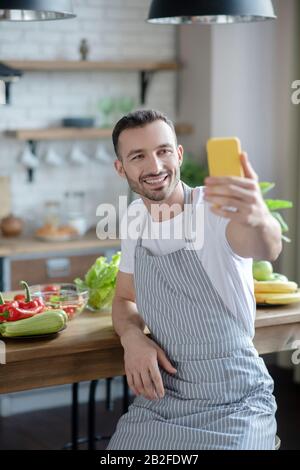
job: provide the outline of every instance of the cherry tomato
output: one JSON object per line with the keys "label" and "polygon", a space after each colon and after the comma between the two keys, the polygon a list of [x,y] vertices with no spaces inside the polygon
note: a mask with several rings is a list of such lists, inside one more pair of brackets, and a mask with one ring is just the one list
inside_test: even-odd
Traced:
{"label": "cherry tomato", "polygon": [[60,286],[58,285],[47,285],[42,288],[42,292],[52,292],[56,293],[59,292],[60,288]]}
{"label": "cherry tomato", "polygon": [[70,319],[74,316],[76,309],[73,307],[63,307],[63,309],[68,316],[69,320]]}
{"label": "cherry tomato", "polygon": [[63,310],[67,313],[74,313],[75,309],[74,307],[63,307]]}

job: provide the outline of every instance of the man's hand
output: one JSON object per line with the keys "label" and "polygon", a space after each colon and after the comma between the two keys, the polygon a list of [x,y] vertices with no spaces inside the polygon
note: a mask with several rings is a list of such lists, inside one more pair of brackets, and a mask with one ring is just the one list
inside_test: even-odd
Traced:
{"label": "man's hand", "polygon": [[157,344],[143,333],[134,331],[126,333],[121,337],[121,342],[124,349],[124,355],[125,369],[128,385],[135,395],[142,395],[149,400],[163,398],[164,394],[164,388],[160,371],[158,365],[159,364],[170,374],[176,373],[176,369],[172,366],[165,353]]}
{"label": "man's hand", "polygon": [[[269,216],[269,212],[263,200],[258,183],[258,178],[249,161],[246,153],[241,153],[241,161],[243,166],[245,177],[209,177],[205,179],[206,187],[204,191],[206,200],[216,205],[211,207],[212,212],[235,221],[241,224],[248,226],[255,227],[264,223],[266,216]],[[237,209],[236,213],[231,211],[225,207],[232,207]]]}
{"label": "man's hand", "polygon": [[[258,177],[251,165],[245,152],[240,155],[245,177],[209,177],[205,179],[206,188],[204,189],[205,199],[212,204],[211,211],[216,214],[231,219],[227,227],[227,235],[228,241],[234,251],[241,256],[250,257],[257,259],[264,259],[272,261],[276,259],[280,253],[282,248],[281,237],[281,229],[279,224],[270,213],[263,199],[258,182]],[[234,208],[234,211],[227,208]]]}

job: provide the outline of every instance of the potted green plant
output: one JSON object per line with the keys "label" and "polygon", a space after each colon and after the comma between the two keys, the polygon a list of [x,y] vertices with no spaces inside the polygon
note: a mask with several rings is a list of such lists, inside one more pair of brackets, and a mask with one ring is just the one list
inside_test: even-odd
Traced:
{"label": "potted green plant", "polygon": [[189,153],[184,159],[181,168],[181,180],[189,186],[191,187],[202,186],[204,185],[204,180],[208,175],[208,169],[207,165],[202,164],[194,159],[192,157]]}
{"label": "potted green plant", "polygon": [[[288,209],[293,207],[293,203],[287,200],[271,199],[266,198],[265,196],[269,191],[275,187],[275,183],[265,182],[260,182],[259,184],[261,192],[263,196],[265,203],[273,217],[279,222],[281,229],[281,236],[283,241],[290,243],[291,241],[285,234],[289,229],[287,224],[283,217],[278,211],[284,209]],[[277,273],[273,273],[273,267],[270,262],[261,260],[262,261],[253,261],[253,276],[256,281],[280,280],[285,281],[289,280],[283,275]]]}
{"label": "potted green plant", "polygon": [[[279,222],[282,233],[282,239],[286,242],[290,243],[292,241],[285,235],[289,229],[288,225],[281,214],[278,211],[291,208],[293,207],[293,202],[286,200],[265,198],[265,195],[275,187],[275,183],[267,182],[260,182],[259,184],[261,192],[264,198],[265,203],[273,217]],[[191,187],[203,186],[205,178],[209,175],[208,165],[197,162],[189,153],[186,158],[185,158],[181,167],[181,180]]]}
{"label": "potted green plant", "polygon": [[278,211],[284,209],[293,208],[293,203],[287,200],[269,199],[265,198],[265,196],[269,191],[275,187],[275,183],[265,182],[260,182],[259,184],[262,194],[264,198],[264,201],[273,217],[278,221],[281,227],[282,235],[282,239],[287,242],[292,242],[289,238],[284,235],[284,233],[288,232],[289,228],[286,222],[282,216]]}

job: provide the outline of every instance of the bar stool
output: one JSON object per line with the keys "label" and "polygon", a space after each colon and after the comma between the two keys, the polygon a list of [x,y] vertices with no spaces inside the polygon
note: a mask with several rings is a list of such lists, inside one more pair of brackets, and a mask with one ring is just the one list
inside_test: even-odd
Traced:
{"label": "bar stool", "polygon": [[[99,436],[95,434],[95,426],[96,416],[95,409],[96,405],[95,400],[96,389],[98,384],[98,380],[91,380],[89,386],[89,395],[87,415],[88,421],[88,433],[87,437],[80,438],[78,437],[79,425],[79,406],[78,399],[79,383],[72,383],[72,397],[71,420],[71,441],[63,446],[63,449],[67,449],[78,450],[78,444],[88,443],[88,450],[95,450],[95,442],[101,440],[109,440],[112,436]],[[126,375],[122,376],[123,382],[123,414],[128,411],[129,403],[129,390]],[[111,398],[111,383],[113,378],[111,377],[105,379],[106,383],[106,393],[105,406],[106,410],[111,411],[113,410],[113,404]]]}

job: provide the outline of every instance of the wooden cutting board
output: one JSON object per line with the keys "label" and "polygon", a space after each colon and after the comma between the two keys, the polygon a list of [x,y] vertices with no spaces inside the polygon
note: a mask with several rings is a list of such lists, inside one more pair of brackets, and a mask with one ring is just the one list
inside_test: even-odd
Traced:
{"label": "wooden cutting board", "polygon": [[0,202],[1,200],[0,207],[0,219],[1,219],[11,213],[11,194],[10,177],[6,176],[0,176]]}

